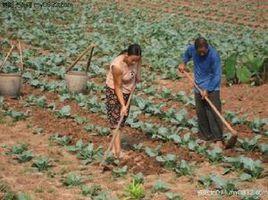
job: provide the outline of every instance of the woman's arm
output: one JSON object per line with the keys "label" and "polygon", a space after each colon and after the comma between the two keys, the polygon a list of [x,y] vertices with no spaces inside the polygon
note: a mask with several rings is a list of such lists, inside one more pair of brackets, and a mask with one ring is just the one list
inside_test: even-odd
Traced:
{"label": "woman's arm", "polygon": [[126,105],[125,104],[121,87],[122,83],[122,72],[118,66],[112,66],[112,71],[114,83],[115,94],[116,94],[121,105],[122,106]]}
{"label": "woman's arm", "polygon": [[141,68],[142,60],[141,58],[137,65],[137,70],[136,79],[136,83],[142,82],[141,81]]}
{"label": "woman's arm", "polygon": [[122,86],[121,88],[122,84],[122,72],[119,66],[112,66],[112,71],[114,83],[114,87],[115,93],[118,98],[119,101],[121,105],[121,115],[126,115],[127,113],[126,103],[125,102],[123,97]]}

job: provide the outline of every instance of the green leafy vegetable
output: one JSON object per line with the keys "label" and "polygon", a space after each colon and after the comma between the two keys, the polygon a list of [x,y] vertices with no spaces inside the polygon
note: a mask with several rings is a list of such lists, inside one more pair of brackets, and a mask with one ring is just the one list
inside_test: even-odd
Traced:
{"label": "green leafy vegetable", "polygon": [[172,154],[165,154],[167,155],[157,156],[156,159],[157,161],[163,163],[163,165],[167,168],[173,168],[176,164],[176,155]]}
{"label": "green leafy vegetable", "polygon": [[51,161],[46,157],[39,157],[35,159],[32,165],[32,167],[34,167],[38,169],[39,171],[43,171],[47,170],[51,167],[52,167]]}
{"label": "green leafy vegetable", "polygon": [[139,173],[132,176],[133,178],[134,183],[137,184],[143,184],[144,182],[144,176],[140,171]]}
{"label": "green leafy vegetable", "polygon": [[71,152],[81,151],[85,146],[85,145],[82,140],[81,138],[80,140],[78,140],[74,146],[67,146],[66,149]]}
{"label": "green leafy vegetable", "polygon": [[129,167],[125,166],[121,168],[116,168],[112,170],[112,175],[115,177],[122,177],[126,175],[128,170],[128,168]]}
{"label": "green leafy vegetable", "polygon": [[12,146],[8,153],[7,153],[8,155],[21,154],[24,152],[28,150],[28,144],[20,144]]}
{"label": "green leafy vegetable", "polygon": [[78,152],[77,157],[82,160],[83,160],[84,165],[85,164],[87,164],[91,163],[96,160],[100,160],[102,158],[103,154],[103,152],[102,147],[98,147],[97,149],[94,149],[94,145],[91,143],[88,144],[88,145],[84,147]]}
{"label": "green leafy vegetable", "polygon": [[68,105],[63,107],[58,111],[56,112],[56,116],[58,116],[60,118],[66,118],[71,116],[71,107]]}
{"label": "green leafy vegetable", "polygon": [[65,135],[63,136],[58,135],[60,134],[55,134],[51,136],[50,139],[52,141],[56,142],[58,144],[63,146],[67,146],[71,141],[71,137]]}
{"label": "green leafy vegetable", "polygon": [[178,164],[177,162],[176,168],[175,166],[174,171],[175,171],[177,175],[182,176],[191,175],[193,173],[193,169],[192,168],[185,160],[181,160]]}
{"label": "green leafy vegetable", "polygon": [[240,143],[241,147],[247,151],[252,151],[256,148],[258,147],[258,140],[262,137],[259,135],[257,135],[251,139],[247,138],[242,139],[238,139],[239,143]]}
{"label": "green leafy vegetable", "polygon": [[13,110],[8,110],[10,111],[6,111],[5,114],[11,117],[13,120],[13,121],[17,122],[16,121],[27,119],[26,118],[28,115],[22,112],[15,111]]}
{"label": "green leafy vegetable", "polygon": [[217,147],[217,148],[212,149],[214,150],[207,150],[206,152],[208,157],[211,162],[218,162],[222,160],[223,159],[222,150],[221,148]]}
{"label": "green leafy vegetable", "polygon": [[27,162],[31,160],[32,160],[33,156],[34,157],[32,152],[30,151],[25,151],[20,154],[16,156],[16,158],[20,164],[21,163]]}
{"label": "green leafy vegetable", "polygon": [[102,193],[102,189],[100,185],[93,184],[91,187],[85,186],[87,185],[82,185],[81,190],[82,190],[82,194],[85,196],[87,196],[93,199],[97,196],[100,195],[101,191]]}
{"label": "green leafy vegetable", "polygon": [[169,200],[182,200],[182,197],[178,194],[172,192],[169,192],[165,193],[165,194],[168,199]]}
{"label": "green leafy vegetable", "polygon": [[167,183],[163,182],[162,180],[158,180],[154,185],[153,187],[153,191],[156,192],[166,192],[170,190],[169,185],[168,187]]}
{"label": "green leafy vegetable", "polygon": [[154,149],[147,147],[145,147],[145,152],[148,156],[153,157],[155,157],[159,155],[160,153],[161,145],[159,145]]}
{"label": "green leafy vegetable", "polygon": [[83,183],[82,178],[82,177],[74,173],[69,173],[63,182],[63,184],[70,187],[77,186],[81,185]]}
{"label": "green leafy vegetable", "polygon": [[132,183],[128,185],[125,189],[125,195],[127,199],[139,200],[144,198],[142,197],[145,197],[145,191],[140,183],[136,183],[134,180]]}

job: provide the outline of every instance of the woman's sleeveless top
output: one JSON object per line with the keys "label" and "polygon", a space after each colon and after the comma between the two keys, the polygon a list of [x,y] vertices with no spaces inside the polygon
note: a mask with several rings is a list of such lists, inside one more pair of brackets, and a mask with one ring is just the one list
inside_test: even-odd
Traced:
{"label": "woman's sleeveless top", "polygon": [[139,77],[140,70],[137,68],[139,67],[138,64],[133,65],[129,66],[123,61],[124,57],[124,55],[119,55],[114,59],[110,65],[110,67],[109,71],[107,75],[106,81],[106,85],[111,88],[114,89],[114,80],[113,76],[112,71],[113,66],[119,66],[122,71],[122,83],[121,88],[123,93],[128,94],[130,93],[135,84],[135,80],[138,75]]}

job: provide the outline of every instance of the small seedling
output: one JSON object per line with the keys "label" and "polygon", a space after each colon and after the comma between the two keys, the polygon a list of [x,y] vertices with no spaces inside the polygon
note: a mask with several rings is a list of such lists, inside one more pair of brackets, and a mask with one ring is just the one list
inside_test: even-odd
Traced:
{"label": "small seedling", "polygon": [[140,200],[141,199],[144,197],[145,197],[145,191],[140,183],[135,183],[135,181],[132,182],[132,183],[128,185],[125,189],[125,193],[126,199]]}
{"label": "small seedling", "polygon": [[177,164],[177,165],[174,169],[174,170],[179,176],[183,176],[190,175],[193,173],[192,167],[184,160],[181,160],[181,162]]}
{"label": "small seedling", "polygon": [[70,175],[69,173],[63,182],[63,184],[69,187],[81,185],[83,181],[82,182],[82,177],[74,173],[70,173]]}
{"label": "small seedling", "polygon": [[166,185],[168,184],[160,180],[158,180],[153,187],[153,191],[156,192],[166,192],[170,190],[168,185]]}
{"label": "small seedling", "polygon": [[46,157],[39,157],[35,159],[32,165],[32,167],[34,167],[38,169],[38,171],[43,171],[47,170],[51,167],[52,167],[51,161]]}
{"label": "small seedling", "polygon": [[94,149],[94,147],[93,143],[89,143],[88,145],[83,148],[78,152],[77,157],[82,160],[84,164],[88,164],[96,160],[100,160],[102,158],[103,154],[103,152],[102,147],[98,147],[97,149]]}
{"label": "small seedling", "polygon": [[23,152],[28,150],[28,144],[20,144],[16,145],[12,146],[12,147],[7,154],[10,155],[22,154]]}
{"label": "small seedling", "polygon": [[156,160],[159,162],[163,163],[163,165],[167,168],[171,168],[175,167],[176,163],[176,155],[172,154],[166,154],[168,155],[158,156],[157,155]]}
{"label": "small seedling", "polygon": [[165,193],[165,194],[168,200],[182,200],[182,197],[178,194],[172,192],[169,192]]}
{"label": "small seedling", "polygon": [[71,141],[71,137],[65,135],[63,136],[58,135],[60,134],[56,134],[52,136],[51,135],[50,140],[55,142],[60,145],[65,146],[67,146]]}
{"label": "small seedling", "polygon": [[20,164],[21,163],[27,162],[31,160],[32,160],[33,156],[34,157],[31,151],[24,151],[24,152],[16,156],[16,158]]}
{"label": "small seedling", "polygon": [[102,191],[102,189],[100,185],[94,185],[96,184],[92,185],[93,186],[89,187],[85,185],[84,184],[81,188],[82,192],[82,195],[86,196],[90,196],[88,197],[93,198],[99,195]]}
{"label": "small seedling", "polygon": [[82,140],[81,138],[80,140],[78,140],[74,146],[67,146],[66,149],[71,152],[81,151],[85,146],[85,145]]}
{"label": "small seedling", "polygon": [[132,176],[133,178],[134,183],[137,184],[143,184],[144,182],[144,176],[141,172]]}
{"label": "small seedling", "polygon": [[145,147],[145,153],[150,157],[155,157],[159,155],[160,155],[160,153],[161,145],[159,145],[154,149],[147,147]]}
{"label": "small seedling", "polygon": [[32,200],[31,196],[29,194],[25,193],[20,193],[18,194],[16,199],[19,200]]}
{"label": "small seedling", "polygon": [[28,115],[23,112],[13,111],[15,110],[11,110],[7,111],[4,113],[12,118],[14,122],[18,122],[17,121],[26,119],[26,118]]}
{"label": "small seedling", "polygon": [[143,148],[143,144],[141,143],[137,144],[134,144],[133,147],[134,150],[137,151],[141,152]]}
{"label": "small seedling", "polygon": [[254,149],[258,147],[258,140],[263,136],[259,135],[256,135],[254,138],[250,139],[249,138],[239,139],[238,140],[242,148],[247,151],[253,151]]}
{"label": "small seedling", "polygon": [[60,118],[67,118],[71,116],[71,108],[68,104],[67,106],[62,107],[60,110],[56,111],[56,116]]}
{"label": "small seedling", "polygon": [[223,159],[222,150],[223,149],[216,147],[218,148],[216,148],[212,150],[208,150],[206,151],[207,155],[207,156],[211,162],[218,162],[222,160]]}
{"label": "small seedling", "polygon": [[128,170],[128,167],[127,166],[123,166],[125,167],[113,169],[112,171],[112,175],[115,177],[122,177],[126,175]]}
{"label": "small seedling", "polygon": [[83,124],[87,123],[88,122],[87,118],[78,116],[74,116],[76,117],[74,119],[76,123],[80,125]]}

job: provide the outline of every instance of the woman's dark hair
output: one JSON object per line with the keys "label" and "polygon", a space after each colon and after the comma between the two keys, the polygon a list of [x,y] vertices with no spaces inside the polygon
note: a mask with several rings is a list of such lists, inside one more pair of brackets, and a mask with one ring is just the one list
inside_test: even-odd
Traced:
{"label": "woman's dark hair", "polygon": [[196,38],[194,43],[195,47],[195,49],[199,49],[197,48],[200,47],[206,46],[207,49],[208,47],[208,43],[206,39],[204,37],[200,36]]}
{"label": "woman's dark hair", "polygon": [[142,55],[142,53],[140,45],[136,44],[133,44],[129,46],[128,49],[123,50],[119,55],[125,54],[126,52],[129,56],[133,55],[140,56]]}

